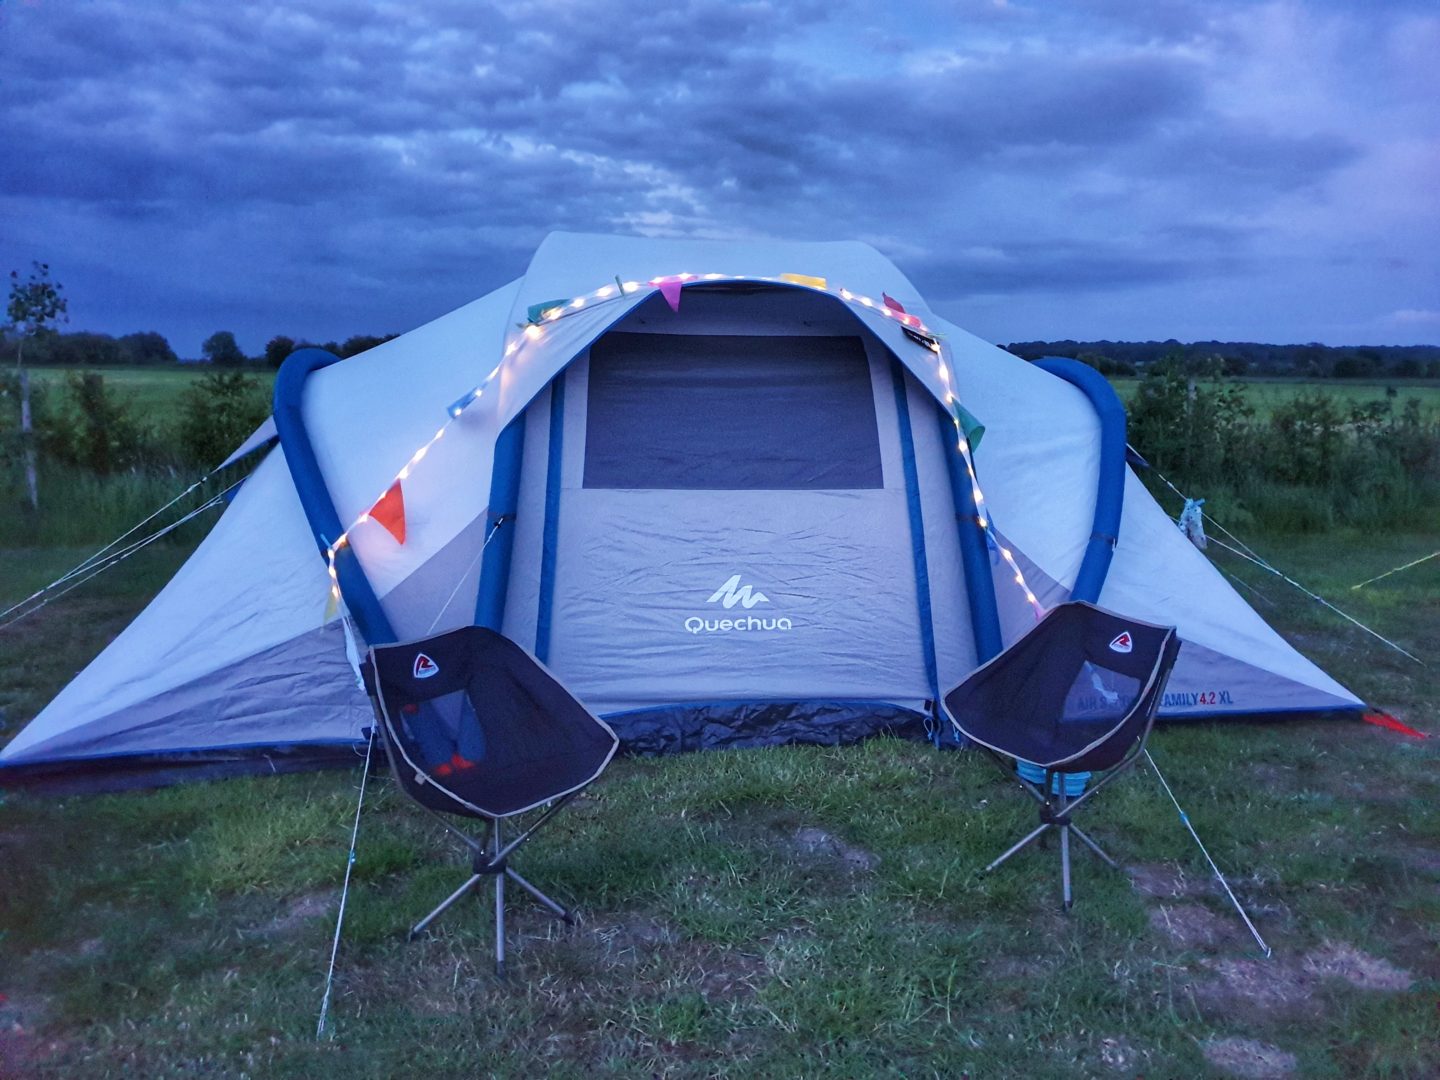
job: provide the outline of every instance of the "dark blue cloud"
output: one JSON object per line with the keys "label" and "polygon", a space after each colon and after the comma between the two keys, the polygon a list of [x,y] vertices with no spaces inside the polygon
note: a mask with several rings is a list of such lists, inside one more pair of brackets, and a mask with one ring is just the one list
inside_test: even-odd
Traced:
{"label": "dark blue cloud", "polygon": [[[1440,26],[1425,4],[1329,3],[1318,8],[1164,0],[1148,5],[919,0],[880,8],[852,3],[685,0],[639,9],[545,0],[491,6],[451,0],[415,5],[309,0],[293,4],[38,0],[0,9],[0,269],[46,258],[69,288],[75,325],[118,332],[159,328],[187,355],[217,326],[231,327],[253,352],[274,332],[323,338],[408,328],[522,273],[528,253],[549,229],[870,239],[896,258],[931,298],[960,319],[983,310],[977,332],[1008,341],[1065,329],[1071,337],[1125,337],[1164,318],[1232,327],[1243,310],[1245,337],[1399,340],[1428,334],[1439,222],[1422,179],[1440,152],[1434,69],[1414,62]],[[1346,319],[1317,326],[1315,299],[1344,294]],[[1390,268],[1370,282],[1338,268],[1341,258]],[[1256,308],[1257,282],[1274,302]]]}

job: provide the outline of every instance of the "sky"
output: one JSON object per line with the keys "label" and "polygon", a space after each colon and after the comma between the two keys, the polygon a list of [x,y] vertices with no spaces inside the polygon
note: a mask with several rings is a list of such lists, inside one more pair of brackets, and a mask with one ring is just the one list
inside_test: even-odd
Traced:
{"label": "sky", "polygon": [[1230,0],[890,0],[655,0],[649,3],[305,0],[287,4],[174,0],[0,0],[0,274],[46,260],[68,295],[72,330],[162,332],[189,358],[212,331],[227,328],[252,355],[276,334],[319,341],[409,330],[522,274],[535,247],[549,230],[727,238],[864,239],[895,261],[939,314],[992,342],[1062,339],[1316,341],[1332,345],[1440,343],[1440,7],[1432,0],[1313,0],[1307,3]]}

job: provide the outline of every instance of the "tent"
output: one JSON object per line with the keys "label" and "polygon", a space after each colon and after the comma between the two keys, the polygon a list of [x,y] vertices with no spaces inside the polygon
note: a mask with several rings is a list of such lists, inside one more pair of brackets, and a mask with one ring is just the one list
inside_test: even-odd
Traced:
{"label": "tent", "polygon": [[352,752],[371,716],[351,666],[358,640],[403,640],[474,622],[499,629],[532,652],[637,752],[797,741],[836,742],[933,723],[938,696],[1071,593],[1151,622],[1178,625],[1184,645],[1160,714],[1169,719],[1353,710],[1362,703],[1273,632],[1195,549],[1116,455],[1116,428],[1094,386],[1019,359],[938,318],[898,269],[866,244],[699,241],[551,234],[520,279],[407,334],[342,362],[315,349],[293,355],[277,378],[274,423],[280,434],[200,547],[151,604],[0,753],[0,781],[61,774],[91,777],[285,769]]}

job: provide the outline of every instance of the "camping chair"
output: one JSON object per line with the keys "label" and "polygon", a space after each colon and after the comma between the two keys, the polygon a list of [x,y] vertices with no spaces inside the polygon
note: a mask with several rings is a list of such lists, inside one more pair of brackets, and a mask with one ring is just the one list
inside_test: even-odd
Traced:
{"label": "camping chair", "polygon": [[[1063,909],[1071,908],[1070,833],[1108,865],[1118,870],[1120,866],[1071,820],[1077,809],[1134,765],[1144,748],[1180,644],[1175,629],[1150,625],[1077,600],[1058,605],[1014,645],[978,669],[944,698],[945,711],[958,731],[979,746],[1039,803],[1039,825],[985,868],[987,874],[1053,828],[1059,829]],[[1085,791],[1091,773],[1105,774]],[[1014,771],[999,755],[1016,758]]]}
{"label": "camping chair", "polygon": [[[505,976],[505,882],[512,881],[554,915],[573,925],[573,915],[509,866],[511,855],[605,769],[618,746],[618,738],[521,647],[493,630],[472,626],[418,641],[371,647],[363,670],[395,779],[404,792],[470,848],[472,876],[410,930],[411,941],[443,913],[491,877],[495,882],[496,973]],[[501,821],[548,803],[548,810],[511,840],[503,840]],[[456,829],[442,814],[476,818],[488,823],[488,843],[473,839]]]}

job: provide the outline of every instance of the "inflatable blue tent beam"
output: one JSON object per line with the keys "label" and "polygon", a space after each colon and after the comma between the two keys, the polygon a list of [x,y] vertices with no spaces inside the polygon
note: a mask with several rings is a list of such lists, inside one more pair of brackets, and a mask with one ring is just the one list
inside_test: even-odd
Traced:
{"label": "inflatable blue tent beam", "polygon": [[[305,348],[292,353],[283,363],[277,375],[274,391],[273,412],[281,446],[306,517],[322,555],[327,558],[330,545],[345,532],[321,471],[303,417],[303,390],[310,374],[340,361],[339,357],[319,348]],[[372,644],[393,642],[397,637],[353,549],[346,543],[335,553],[335,569],[341,592],[350,613],[365,640]]]}

